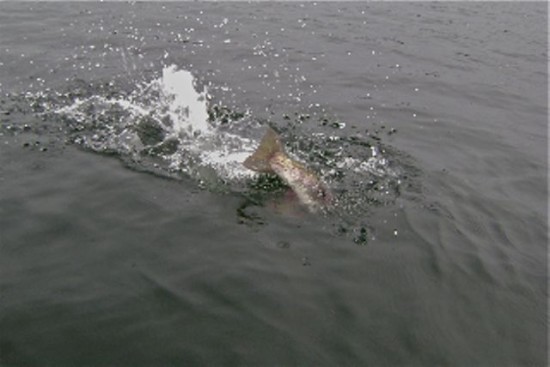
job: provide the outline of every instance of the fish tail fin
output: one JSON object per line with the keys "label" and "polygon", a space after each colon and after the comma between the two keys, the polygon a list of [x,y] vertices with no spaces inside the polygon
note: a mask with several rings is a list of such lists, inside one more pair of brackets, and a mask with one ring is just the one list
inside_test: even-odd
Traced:
{"label": "fish tail fin", "polygon": [[278,135],[270,126],[261,141],[256,151],[246,159],[243,163],[244,166],[252,170],[265,173],[274,173],[269,163],[270,159],[278,152],[283,152],[283,148]]}

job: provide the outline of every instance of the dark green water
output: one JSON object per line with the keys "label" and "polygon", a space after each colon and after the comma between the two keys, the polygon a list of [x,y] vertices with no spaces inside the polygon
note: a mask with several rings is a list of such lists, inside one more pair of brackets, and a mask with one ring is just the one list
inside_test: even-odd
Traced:
{"label": "dark green water", "polygon": [[[547,3],[339,3],[223,3],[67,4],[0,3],[0,366],[318,365],[323,366],[547,366],[547,102]],[[251,188],[247,179],[232,176],[217,166],[204,166],[200,153],[218,151],[219,145],[245,144],[222,134],[232,133],[257,143],[268,123],[279,128],[290,152],[323,173],[340,198],[341,207],[326,215],[290,211],[283,197]],[[171,99],[154,89],[139,89],[158,78],[170,64],[193,73],[198,89],[208,87],[209,104],[247,112],[215,130],[219,139],[209,145],[178,137],[176,148],[150,154],[147,145],[168,139],[158,126],[137,125],[141,146],[125,140],[134,107],[161,106]],[[366,163],[374,151],[381,156],[376,170],[347,163],[354,159]],[[58,112],[65,107],[81,111],[81,119]],[[115,97],[131,106],[104,104]],[[328,160],[318,155],[323,151],[338,155]]]}

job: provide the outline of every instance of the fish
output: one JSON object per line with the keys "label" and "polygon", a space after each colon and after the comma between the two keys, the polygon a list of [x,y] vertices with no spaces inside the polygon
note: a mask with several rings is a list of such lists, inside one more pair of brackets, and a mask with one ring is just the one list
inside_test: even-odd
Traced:
{"label": "fish", "polygon": [[269,127],[255,152],[246,159],[242,164],[249,169],[261,173],[275,174],[279,177],[293,190],[301,204],[307,208],[310,212],[315,213],[328,210],[331,206],[333,201],[333,196],[328,186],[319,178],[317,174],[308,168],[303,164],[289,157],[285,151],[279,136],[271,127]]}

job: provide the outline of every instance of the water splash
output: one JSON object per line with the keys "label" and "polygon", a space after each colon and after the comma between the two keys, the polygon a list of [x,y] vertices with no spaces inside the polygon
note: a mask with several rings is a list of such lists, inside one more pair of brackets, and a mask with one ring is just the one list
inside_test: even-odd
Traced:
{"label": "water splash", "polygon": [[167,114],[174,123],[174,131],[181,134],[188,134],[193,136],[202,135],[211,135],[213,131],[212,127],[208,122],[207,90],[198,93],[194,77],[191,72],[184,70],[177,70],[175,64],[163,69],[161,79],[156,81],[157,86],[163,94],[163,100],[167,108]]}
{"label": "water splash", "polygon": [[59,128],[60,120],[66,132],[66,139],[94,152],[116,155],[133,168],[171,177],[190,177],[200,186],[211,190],[240,193],[249,201],[238,209],[243,218],[253,217],[246,212],[248,207],[261,206],[265,199],[281,193],[284,184],[275,177],[267,177],[246,169],[242,163],[255,149],[268,124],[274,126],[280,131],[288,154],[317,172],[333,191],[337,205],[331,214],[338,218],[335,224],[339,233],[350,235],[359,243],[367,242],[371,231],[364,224],[372,206],[391,205],[399,195],[404,175],[399,153],[382,144],[379,137],[355,132],[351,135],[345,123],[329,116],[315,116],[285,113],[281,122],[275,123],[252,116],[248,111],[238,111],[213,103],[209,88],[201,85],[192,73],[172,65],[165,68],[152,80],[127,86],[126,90],[115,82],[95,84],[74,80],[68,93],[48,91],[23,96],[35,113]]}
{"label": "water splash", "polygon": [[146,165],[148,160],[154,161],[154,167],[173,173],[182,172],[189,175],[203,183],[210,185],[217,181],[226,181],[246,177],[254,177],[255,173],[244,168],[241,163],[253,152],[255,144],[250,138],[231,132],[240,130],[238,125],[253,125],[247,112],[236,113],[217,106],[209,106],[209,94],[206,87],[199,91],[196,80],[190,71],[180,70],[172,65],[163,69],[160,77],[142,85],[128,95],[95,94],[77,98],[69,104],[53,109],[53,113],[64,118],[71,130],[73,141],[96,152],[113,153],[124,156],[134,162]]}

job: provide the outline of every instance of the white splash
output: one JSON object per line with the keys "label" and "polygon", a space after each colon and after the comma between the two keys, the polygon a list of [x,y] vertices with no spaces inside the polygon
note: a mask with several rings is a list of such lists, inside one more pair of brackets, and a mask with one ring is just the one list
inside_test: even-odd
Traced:
{"label": "white splash", "polygon": [[[195,87],[196,83],[195,79],[189,71],[178,69],[173,65],[163,69],[162,76],[159,83],[165,102],[168,103],[168,112],[171,119],[174,123],[174,129],[185,146],[184,149],[191,152],[198,157],[199,165],[212,167],[220,177],[228,179],[255,176],[254,172],[245,168],[242,163],[254,150],[255,143],[238,135],[215,129],[208,121],[208,91],[206,86],[202,92],[198,92]],[[173,166],[179,163],[179,159],[175,158]]]}
{"label": "white splash", "polygon": [[[64,115],[84,125],[83,131],[89,134],[76,140],[97,151],[108,149],[117,151],[121,154],[138,154],[143,149],[151,146],[145,146],[138,137],[139,123],[145,119],[153,120],[154,130],[161,128],[166,136],[155,145],[160,145],[169,139],[177,139],[179,147],[174,153],[162,155],[169,169],[184,171],[195,175],[202,180],[201,175],[207,171],[209,176],[213,170],[219,178],[227,180],[252,177],[257,174],[247,169],[241,164],[254,150],[256,142],[226,130],[239,131],[239,124],[250,124],[249,119],[231,121],[231,126],[222,130],[216,127],[216,122],[209,121],[208,91],[206,87],[198,92],[196,80],[190,71],[178,69],[174,64],[163,69],[160,77],[144,85],[136,85],[136,89],[127,97],[108,97],[96,95],[73,101],[70,105],[60,106],[54,111],[58,114]],[[103,119],[101,127],[94,120],[95,116],[103,114],[107,116],[116,108],[122,109],[128,115],[119,119]],[[90,109],[94,110],[94,116],[90,116]]]}
{"label": "white splash", "polygon": [[193,135],[200,135],[212,134],[213,130],[208,123],[207,89],[200,93],[195,89],[195,80],[191,72],[184,70],[178,70],[174,64],[163,69],[159,85],[163,93],[168,109],[168,113],[174,123],[175,122],[174,128],[176,132],[182,132],[189,133]]}

